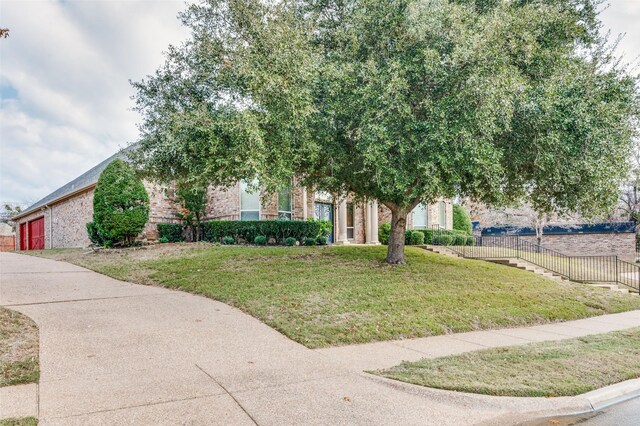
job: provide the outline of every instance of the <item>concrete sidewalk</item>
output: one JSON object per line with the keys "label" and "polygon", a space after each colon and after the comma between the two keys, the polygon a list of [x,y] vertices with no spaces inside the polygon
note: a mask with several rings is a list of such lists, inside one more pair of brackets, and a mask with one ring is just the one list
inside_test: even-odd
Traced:
{"label": "concrete sidewalk", "polygon": [[380,342],[319,349],[315,351],[328,357],[346,368],[356,371],[369,371],[392,367],[404,361],[415,361],[426,358],[434,358],[489,348],[520,345],[536,342],[559,340],[626,329],[640,326],[640,310],[607,315],[578,320],[537,326],[461,333],[422,338]]}
{"label": "concrete sidewalk", "polygon": [[[514,424],[521,419],[591,410],[591,403],[585,398],[515,398],[493,397],[428,389],[372,376],[344,366],[325,353],[308,349],[290,340],[256,319],[222,303],[182,292],[121,282],[70,264],[23,255],[0,253],[0,303],[30,316],[39,325],[41,377],[37,389],[40,425],[251,425],[415,424],[426,425]],[[636,320],[637,312],[624,320]]]}

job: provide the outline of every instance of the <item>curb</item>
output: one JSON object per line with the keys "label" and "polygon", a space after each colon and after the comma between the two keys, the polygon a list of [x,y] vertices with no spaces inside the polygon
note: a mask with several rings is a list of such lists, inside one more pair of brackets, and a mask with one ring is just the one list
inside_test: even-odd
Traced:
{"label": "curb", "polygon": [[584,398],[589,401],[594,411],[596,411],[640,396],[640,378],[629,380],[602,388],[577,396],[577,398]]}
{"label": "curb", "polygon": [[640,396],[640,378],[625,381],[571,397],[520,397],[492,396],[462,392],[444,390],[426,387],[385,378],[368,373],[360,374],[375,382],[418,396],[428,396],[441,401],[448,400],[452,403],[465,405],[469,404],[480,403],[486,408],[493,407],[497,412],[504,411],[495,417],[475,424],[486,426],[522,425],[539,424],[540,420],[560,417],[581,415],[595,412],[616,404],[624,402]]}
{"label": "curb", "polygon": [[515,424],[518,426],[541,425],[543,421],[565,417],[569,417],[585,415],[595,413],[601,410],[609,407],[635,398],[640,397],[640,378],[629,380],[608,386],[573,397],[576,400],[581,400],[586,402],[591,405],[591,409],[574,411],[570,410],[560,410],[550,413],[522,413],[521,421]]}

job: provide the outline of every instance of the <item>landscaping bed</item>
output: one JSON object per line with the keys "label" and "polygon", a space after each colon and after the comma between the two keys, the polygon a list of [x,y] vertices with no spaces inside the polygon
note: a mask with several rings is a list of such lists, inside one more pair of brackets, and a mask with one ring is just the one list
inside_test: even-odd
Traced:
{"label": "landscaping bed", "polygon": [[406,362],[396,367],[375,373],[385,377],[434,388],[501,396],[538,397],[571,396],[580,394],[612,384],[640,377],[640,327],[627,330],[564,340],[482,350],[464,354],[414,362]]}
{"label": "landscaping bed", "polygon": [[29,253],[73,263],[119,279],[144,284],[158,285],[203,295],[237,307],[310,348],[418,337],[475,330],[521,326],[582,318],[640,308],[640,298],[573,283],[558,283],[525,271],[477,260],[457,259],[410,247],[406,249],[408,265],[394,266],[382,263],[387,248],[381,246],[269,247],[217,246],[199,244],[162,244],[146,248],[92,251],[72,249],[49,250]]}
{"label": "landscaping bed", "polygon": [[38,346],[38,330],[36,324],[29,318],[15,311],[0,306],[0,387],[37,382],[39,378]]}

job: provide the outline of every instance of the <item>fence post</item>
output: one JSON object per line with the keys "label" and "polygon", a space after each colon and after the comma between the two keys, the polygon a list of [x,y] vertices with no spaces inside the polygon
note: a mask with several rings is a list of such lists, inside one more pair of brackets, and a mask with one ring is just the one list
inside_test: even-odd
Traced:
{"label": "fence post", "polygon": [[622,283],[622,281],[620,278],[619,280],[618,262],[618,256],[616,255],[614,256],[615,260],[615,278],[614,282],[617,283]]}

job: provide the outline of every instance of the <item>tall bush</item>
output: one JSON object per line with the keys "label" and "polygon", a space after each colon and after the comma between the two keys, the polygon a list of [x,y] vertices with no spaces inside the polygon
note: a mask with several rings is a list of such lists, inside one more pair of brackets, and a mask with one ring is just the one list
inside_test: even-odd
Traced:
{"label": "tall bush", "polygon": [[472,234],[472,223],[470,218],[467,212],[460,205],[454,204],[453,207],[453,229],[464,232],[467,234]]}
{"label": "tall bush", "polygon": [[93,218],[93,224],[89,230],[101,240],[103,246],[124,245],[130,245],[141,232],[149,218],[149,197],[140,178],[135,173],[134,169],[127,163],[120,159],[115,159],[103,170],[96,185],[93,202],[94,211]]}

